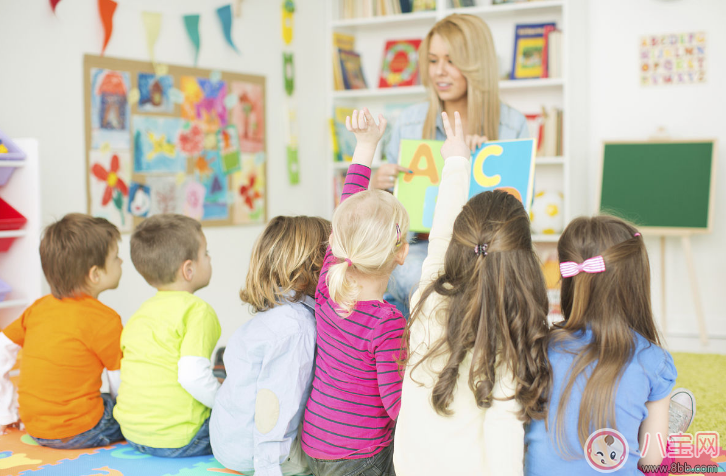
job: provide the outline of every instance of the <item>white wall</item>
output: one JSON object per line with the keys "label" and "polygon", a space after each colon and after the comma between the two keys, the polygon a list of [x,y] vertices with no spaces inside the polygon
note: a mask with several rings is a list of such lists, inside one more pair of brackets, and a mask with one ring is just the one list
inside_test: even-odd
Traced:
{"label": "white wall", "polygon": [[[723,115],[726,108],[726,93],[723,87],[726,74],[726,30],[722,27],[726,14],[726,3],[722,0],[598,0],[590,3],[590,117],[590,183],[597,183],[602,140],[643,140],[654,134],[661,125],[674,138],[717,138],[718,147],[714,229],[712,234],[693,236],[692,241],[694,257],[707,328],[713,339],[709,350],[723,350],[726,346],[726,249],[726,194],[723,189],[726,179],[725,155],[726,135]],[[705,31],[707,36],[707,80],[706,84],[641,87],[639,81],[639,38],[645,35]],[[668,238],[666,249],[666,307],[669,341],[698,345],[693,337],[697,335],[696,319],[684,253],[678,238]],[[653,270],[653,303],[657,317],[662,315],[660,283],[661,277],[660,242],[659,238],[646,238]],[[590,196],[591,211],[595,205],[595,196]]]}
{"label": "white wall", "polygon": [[[326,192],[318,184],[324,174],[327,131],[322,73],[326,60],[321,53],[325,41],[324,18],[319,9],[323,2],[297,2],[293,47],[295,54],[300,143],[301,184],[294,186],[288,184],[284,151],[283,113],[285,96],[282,75],[280,1],[246,0],[242,3],[242,18],[234,18],[233,37],[242,54],[238,56],[226,45],[215,10],[232,0],[201,1],[197,0],[118,0],[113,33],[105,56],[147,61],[148,53],[140,13],[145,10],[162,12],[164,16],[156,49],[157,61],[170,64],[193,66],[193,51],[184,29],[181,15],[200,12],[201,48],[198,67],[265,75],[267,91],[268,217],[283,214],[326,214]],[[61,1],[54,16],[47,1],[0,0],[0,128],[13,137],[36,137],[40,140],[41,204],[44,225],[70,212],[85,212],[86,198],[82,61],[85,53],[100,54],[103,36],[96,0]],[[251,248],[262,227],[205,228],[214,270],[210,286],[197,294],[216,308],[223,328],[221,344],[250,316],[239,300],[238,291],[246,275]],[[121,246],[124,273],[119,290],[103,293],[100,299],[118,311],[125,321],[153,291],[136,272],[129,257],[127,234]]]}

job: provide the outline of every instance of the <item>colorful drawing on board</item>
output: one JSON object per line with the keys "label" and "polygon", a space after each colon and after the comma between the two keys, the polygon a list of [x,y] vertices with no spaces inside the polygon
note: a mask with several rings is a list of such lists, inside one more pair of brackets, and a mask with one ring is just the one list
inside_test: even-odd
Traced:
{"label": "colorful drawing on board", "polygon": [[126,208],[129,194],[128,183],[130,183],[131,172],[130,159],[128,151],[113,150],[107,151],[91,150],[90,155],[90,199],[92,215],[105,218],[115,225],[122,231],[130,231],[133,225],[130,215]]}
{"label": "colorful drawing on board", "polygon": [[[528,211],[531,203],[534,174],[535,140],[531,139],[487,142],[473,154],[469,193],[469,198],[482,192],[493,190],[503,190],[513,195],[525,204]],[[414,140],[401,140],[400,165],[410,168],[414,173],[400,175],[396,184],[394,194],[408,211],[410,219],[410,230],[416,232],[429,232],[432,225],[444,161],[439,152],[444,141]]]}
{"label": "colorful drawing on board", "polygon": [[706,53],[707,41],[705,32],[676,33],[661,35],[644,36],[640,38],[640,66],[641,86],[677,85],[682,84],[694,84],[706,82]]}
{"label": "colorful drawing on board", "polygon": [[265,206],[265,185],[264,162],[258,164],[257,155],[253,154],[242,154],[241,159],[241,170],[231,175],[232,180],[233,208],[233,224],[263,223],[265,218],[264,214]]}
{"label": "colorful drawing on board", "polygon": [[136,217],[147,217],[150,210],[151,201],[150,188],[144,185],[134,182],[132,182],[129,188],[128,211],[130,214]]}
{"label": "colorful drawing on board", "polygon": [[204,215],[204,206],[206,191],[205,186],[198,182],[190,178],[184,185],[184,193],[183,214],[198,220],[202,219]]}
{"label": "colorful drawing on board", "polygon": [[135,115],[133,119],[134,153],[134,173],[172,173],[186,170],[186,160],[177,147],[178,137],[184,121],[177,118],[169,118]]}
{"label": "colorful drawing on board", "polygon": [[195,170],[195,174],[196,180],[202,184],[206,189],[204,200],[202,220],[213,220],[228,219],[229,215],[227,193],[228,195],[228,181],[222,170],[220,155],[218,151],[213,151],[205,150],[199,158],[206,162],[206,168],[201,172],[199,165]]}
{"label": "colorful drawing on board", "polygon": [[129,125],[130,111],[128,96],[130,89],[130,73],[97,68],[91,68],[91,149],[100,149],[103,143],[108,143],[112,148],[125,149],[130,149]]}
{"label": "colorful drawing on board", "polygon": [[227,91],[227,84],[223,81],[212,81],[211,79],[182,76],[180,80],[180,88],[184,96],[184,101],[181,106],[181,117],[191,121],[201,121],[205,134],[215,134],[222,127],[227,126],[227,109],[224,102]]}
{"label": "colorful drawing on board", "polygon": [[265,136],[265,125],[264,108],[263,87],[259,84],[240,82],[231,82],[231,92],[239,96],[239,102],[232,109],[232,113],[231,122],[238,128],[240,149],[243,152],[258,152],[264,150]]}
{"label": "colorful drawing on board", "polygon": [[148,215],[152,215],[170,213],[180,213],[178,190],[176,176],[149,176],[146,180],[146,184],[150,190],[151,201]]}
{"label": "colorful drawing on board", "polygon": [[183,130],[179,133],[178,144],[182,153],[188,156],[196,156],[200,154],[204,148],[204,143],[205,137],[201,123],[194,121],[196,122],[186,122],[183,127]]}
{"label": "colorful drawing on board", "polygon": [[170,97],[170,92],[173,87],[173,77],[168,75],[162,76],[157,76],[152,73],[138,73],[138,87],[139,93],[138,110],[141,112],[170,113],[174,112],[174,104]]}
{"label": "colorful drawing on board", "polygon": [[239,139],[235,125],[226,127],[218,132],[218,142],[221,158],[222,171],[227,174],[240,170],[240,160]]}

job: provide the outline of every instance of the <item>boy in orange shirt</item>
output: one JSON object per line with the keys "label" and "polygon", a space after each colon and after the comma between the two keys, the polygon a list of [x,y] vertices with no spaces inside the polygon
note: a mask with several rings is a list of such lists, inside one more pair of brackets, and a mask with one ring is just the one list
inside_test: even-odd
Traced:
{"label": "boy in orange shirt", "polygon": [[[18,391],[19,414],[28,432],[40,445],[64,449],[72,449],[104,446],[124,438],[112,413],[119,382],[121,321],[117,313],[97,300],[99,293],[119,286],[122,260],[118,256],[119,230],[105,219],[81,214],[69,214],[59,221],[47,227],[40,245],[41,264],[52,293],[36,301],[23,314],[0,333],[0,434],[8,424],[17,422],[18,418],[13,399],[13,387],[8,378],[8,372],[13,365],[19,349],[24,348]],[[102,371],[108,369],[111,394],[100,394]]]}

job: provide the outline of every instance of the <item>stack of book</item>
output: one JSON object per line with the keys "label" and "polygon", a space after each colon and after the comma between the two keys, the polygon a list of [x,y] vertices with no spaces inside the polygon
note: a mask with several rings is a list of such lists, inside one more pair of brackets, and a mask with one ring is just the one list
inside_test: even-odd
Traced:
{"label": "stack of book", "polygon": [[562,133],[563,127],[563,113],[562,109],[554,107],[549,109],[543,107],[542,112],[534,114],[525,114],[527,120],[531,137],[537,138],[537,157],[561,157],[563,154],[563,137]]}
{"label": "stack of book", "polygon": [[[347,19],[366,18],[370,17],[392,15],[421,11],[426,11],[435,10],[436,6],[436,0],[341,0],[341,19]],[[463,3],[472,2],[474,0],[462,0]]]}
{"label": "stack of book", "polygon": [[473,0],[451,0],[451,4],[452,8],[471,7],[475,5],[475,1]]}
{"label": "stack of book", "polygon": [[362,70],[360,54],[354,51],[355,43],[355,39],[353,36],[335,32],[333,35],[333,63],[334,85],[336,90],[353,89],[367,89],[365,78]]}

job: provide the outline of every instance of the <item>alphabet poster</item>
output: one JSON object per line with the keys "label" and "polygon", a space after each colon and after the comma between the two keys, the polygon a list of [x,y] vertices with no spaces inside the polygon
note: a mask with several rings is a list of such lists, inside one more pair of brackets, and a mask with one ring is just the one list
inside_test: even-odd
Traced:
{"label": "alphabet poster", "polygon": [[642,86],[652,86],[678,84],[696,84],[706,82],[706,36],[704,32],[690,32],[659,35],[642,36],[640,40],[640,73]]}
{"label": "alphabet poster", "polygon": [[[503,190],[513,195],[523,202],[528,213],[532,201],[536,144],[534,139],[522,139],[518,140],[485,142],[472,156],[472,170],[470,179],[469,198],[484,191]],[[430,232],[444,163],[440,151],[443,141],[423,140],[401,140],[400,165],[411,169],[414,174],[400,174],[396,183],[394,194],[408,211],[410,220],[410,230],[416,232]]]}
{"label": "alphabet poster", "polygon": [[86,55],[84,59],[88,213],[111,220],[122,232],[132,231],[135,224],[151,215],[161,213],[180,213],[197,219],[205,226],[243,225],[264,223],[266,219],[265,77],[168,65],[163,75],[157,75],[151,63]]}

